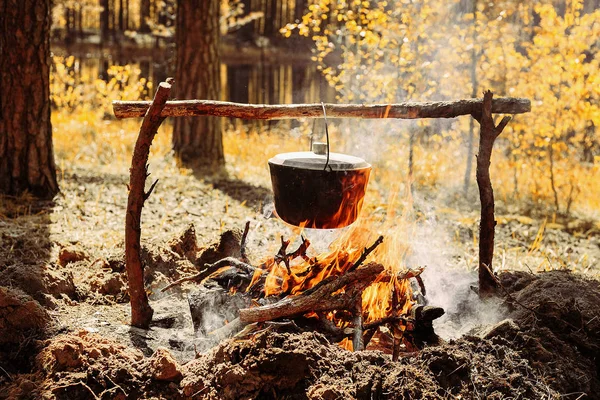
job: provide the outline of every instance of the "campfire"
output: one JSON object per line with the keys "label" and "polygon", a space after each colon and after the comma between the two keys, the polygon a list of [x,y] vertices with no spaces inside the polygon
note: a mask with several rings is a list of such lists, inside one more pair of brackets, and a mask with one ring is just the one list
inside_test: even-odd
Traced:
{"label": "campfire", "polygon": [[[432,321],[444,314],[442,308],[426,306],[424,284],[420,276],[425,267],[408,268],[404,261],[410,250],[405,236],[410,234],[410,224],[390,211],[387,215],[380,217],[362,217],[347,228],[329,245],[329,250],[321,254],[311,254],[311,242],[304,235],[304,227],[297,228],[296,236],[288,240],[282,237],[278,252],[254,266],[246,254],[246,243],[250,226],[248,222],[241,237],[239,256],[229,256],[203,266],[199,274],[176,281],[162,290],[167,290],[186,281],[217,284],[222,290],[218,292],[212,291],[206,296],[190,296],[190,305],[196,329],[215,341],[234,335],[238,338],[246,338],[266,329],[319,332],[330,340],[349,350],[378,349],[398,357],[404,353],[412,353],[428,344],[438,343],[438,339],[432,328]],[[206,330],[203,320],[207,305],[221,307],[228,320],[224,326]],[[217,292],[221,298],[216,304],[214,298]]]}

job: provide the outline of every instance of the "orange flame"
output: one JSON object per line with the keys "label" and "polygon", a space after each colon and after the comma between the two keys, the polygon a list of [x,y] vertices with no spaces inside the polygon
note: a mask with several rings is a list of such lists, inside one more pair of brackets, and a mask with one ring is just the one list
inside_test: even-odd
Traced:
{"label": "orange flame", "polygon": [[[397,280],[396,275],[406,269],[405,260],[410,251],[407,238],[413,235],[414,222],[411,217],[412,213],[412,200],[409,195],[402,215],[396,216],[397,197],[394,193],[389,199],[387,213],[373,213],[367,217],[361,216],[330,244],[328,251],[313,257],[308,261],[301,259],[296,260],[290,264],[291,276],[284,265],[279,265],[273,258],[262,264],[269,272],[264,285],[265,296],[286,294],[297,295],[309,289],[330,276],[342,275],[360,258],[364,249],[372,245],[379,235],[384,235],[384,241],[366,258],[365,263],[372,261],[380,263],[386,268],[385,275],[392,279],[377,281],[363,291],[362,300],[363,317],[365,322],[372,322],[389,316],[406,315],[413,305],[411,285],[408,280]],[[344,218],[356,218],[344,214],[345,207],[343,203],[335,217],[339,222]],[[343,322],[336,321],[335,313],[329,313],[328,317],[340,325]],[[253,284],[257,281],[261,271],[254,275]],[[352,345],[344,342],[345,347]]]}

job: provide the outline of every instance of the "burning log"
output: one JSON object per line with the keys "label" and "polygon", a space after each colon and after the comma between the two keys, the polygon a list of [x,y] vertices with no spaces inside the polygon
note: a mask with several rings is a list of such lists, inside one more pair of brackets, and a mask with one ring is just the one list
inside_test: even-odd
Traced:
{"label": "burning log", "polygon": [[[425,268],[415,268],[398,273],[392,272],[379,263],[371,262],[361,267],[367,258],[383,241],[383,235],[369,246],[365,247],[356,259],[350,258],[350,252],[336,253],[335,259],[325,257],[321,263],[306,254],[311,242],[303,237],[301,243],[295,251],[287,253],[290,241],[283,238],[277,254],[257,267],[252,266],[244,255],[246,250],[240,252],[240,259],[233,257],[225,257],[211,264],[205,264],[203,270],[195,275],[181,279],[165,287],[163,291],[188,281],[202,282],[209,278],[221,287],[191,293],[188,298],[196,330],[205,334],[206,343],[210,345],[226,337],[246,337],[266,329],[313,331],[321,332],[335,343],[350,339],[354,351],[363,350],[375,334],[390,331],[395,345],[393,354],[398,354],[403,343],[411,350],[426,342],[430,342],[433,333],[430,319],[431,311],[410,315],[400,315],[408,298],[398,282],[412,278],[418,278]],[[392,314],[375,321],[363,322],[369,313],[363,306],[363,292],[374,283],[392,285]],[[232,321],[219,328],[208,331],[203,314],[207,304],[222,304],[224,309],[222,321]],[[299,256],[305,261],[304,272],[293,271],[290,262]],[[281,289],[269,294],[267,290],[267,277]],[[239,247],[244,248],[249,227],[247,223]],[[287,275],[281,275],[281,271],[274,267],[280,263],[285,263]],[[423,334],[424,338],[412,339],[413,332]],[[251,302],[260,301],[261,306],[249,307]],[[239,317],[231,319],[232,308]],[[379,330],[383,326],[387,327],[386,331]]]}
{"label": "burning log", "polygon": [[[369,263],[363,267],[347,273],[338,277],[328,277],[314,287],[296,296],[289,296],[274,304],[259,307],[240,309],[240,321],[249,323],[272,320],[304,314],[310,312],[328,311],[345,309],[351,310],[364,289],[371,284],[384,269],[383,265],[376,263]],[[346,292],[334,294],[344,288]]]}

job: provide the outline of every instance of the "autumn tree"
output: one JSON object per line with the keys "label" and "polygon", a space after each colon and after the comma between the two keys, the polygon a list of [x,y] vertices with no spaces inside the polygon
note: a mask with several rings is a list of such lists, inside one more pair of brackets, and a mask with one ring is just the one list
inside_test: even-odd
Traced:
{"label": "autumn tree", "polygon": [[[220,0],[179,0],[177,6],[176,39],[177,53],[176,76],[176,96],[180,99],[218,99],[220,90],[220,23],[219,18]],[[173,140],[173,146],[176,156],[186,165],[194,167],[206,167],[220,169],[224,164],[224,158],[221,127],[221,123],[218,118],[208,117],[197,117],[193,118],[177,118],[174,123]]]}
{"label": "autumn tree", "polygon": [[0,0],[0,192],[15,195],[28,191],[41,198],[52,198],[58,191],[53,150],[49,92],[50,54],[49,36],[50,28],[50,0]]}

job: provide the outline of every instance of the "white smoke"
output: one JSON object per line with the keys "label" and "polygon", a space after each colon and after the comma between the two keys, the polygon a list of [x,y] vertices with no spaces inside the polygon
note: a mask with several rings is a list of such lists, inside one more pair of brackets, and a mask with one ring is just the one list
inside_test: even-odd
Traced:
{"label": "white smoke", "polygon": [[506,310],[499,299],[495,298],[483,301],[479,297],[476,292],[478,281],[477,272],[457,265],[457,252],[450,235],[442,224],[438,223],[434,218],[428,218],[418,223],[414,237],[410,241],[412,248],[412,253],[407,261],[408,265],[415,266],[426,266],[423,276],[426,292],[426,299],[429,305],[442,307],[446,312],[444,316],[434,322],[435,332],[444,339],[450,339],[457,338],[480,326],[493,324],[505,318]]}

